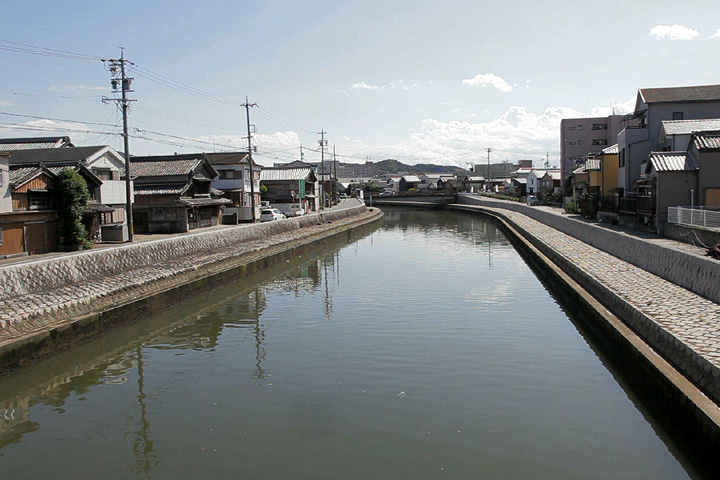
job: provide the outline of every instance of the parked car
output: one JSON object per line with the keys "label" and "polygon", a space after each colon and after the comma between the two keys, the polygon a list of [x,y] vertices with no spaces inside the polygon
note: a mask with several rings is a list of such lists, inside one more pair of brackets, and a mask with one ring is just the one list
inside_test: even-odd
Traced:
{"label": "parked car", "polygon": [[389,191],[384,191],[380,193],[380,196],[392,196],[393,194],[393,192]]}
{"label": "parked car", "polygon": [[286,218],[286,216],[276,208],[265,209],[261,210],[261,214],[260,219],[261,222],[265,222],[277,220],[281,220]]}
{"label": "parked car", "polygon": [[296,217],[304,215],[305,213],[304,209],[301,206],[297,205],[292,205],[290,211],[286,212],[282,212],[288,217]]}
{"label": "parked car", "polygon": [[535,206],[540,205],[540,202],[537,196],[533,195],[529,195],[531,196],[527,196],[526,201],[527,205],[531,206]]}

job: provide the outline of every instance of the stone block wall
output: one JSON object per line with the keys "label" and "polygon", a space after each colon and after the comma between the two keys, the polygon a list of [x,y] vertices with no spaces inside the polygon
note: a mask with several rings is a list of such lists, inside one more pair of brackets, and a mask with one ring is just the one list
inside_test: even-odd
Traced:
{"label": "stone block wall", "polygon": [[660,244],[653,243],[651,237],[641,232],[626,232],[582,219],[554,214],[537,208],[514,202],[499,201],[486,197],[459,195],[458,203],[463,204],[485,206],[505,209],[521,213],[621,259],[691,291],[716,303],[720,303],[720,262],[700,255],[668,248]]}
{"label": "stone block wall", "polygon": [[193,233],[139,243],[128,244],[106,249],[92,250],[53,258],[43,259],[33,262],[0,267],[0,300],[33,293],[47,291],[62,286],[77,283],[89,278],[95,279],[127,272],[140,267],[156,264],[172,259],[190,256],[199,251],[210,251],[261,238],[270,237],[274,234],[288,232],[320,223],[328,223],[361,213],[367,209],[363,204],[356,207],[316,214],[311,214],[282,221],[232,227],[225,229]]}

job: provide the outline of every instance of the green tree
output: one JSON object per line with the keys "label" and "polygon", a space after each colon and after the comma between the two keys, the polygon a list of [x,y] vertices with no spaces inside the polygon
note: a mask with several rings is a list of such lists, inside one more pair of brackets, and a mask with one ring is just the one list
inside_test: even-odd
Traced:
{"label": "green tree", "polygon": [[267,186],[263,185],[260,185],[260,193],[261,199],[265,200],[267,196],[268,189]]}
{"label": "green tree", "polygon": [[66,245],[87,245],[89,242],[87,236],[88,234],[82,222],[82,218],[88,201],[90,197],[85,180],[74,170],[70,168],[63,168],[58,175],[58,192],[60,208],[61,224],[60,232],[61,244]]}

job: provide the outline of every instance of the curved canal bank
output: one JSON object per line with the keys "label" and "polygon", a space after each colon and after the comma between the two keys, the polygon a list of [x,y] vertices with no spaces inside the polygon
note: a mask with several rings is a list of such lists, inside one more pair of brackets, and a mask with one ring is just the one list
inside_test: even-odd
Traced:
{"label": "curved canal bank", "polygon": [[[538,276],[551,285],[570,309],[576,311],[584,327],[604,349],[608,356],[660,418],[664,417],[670,430],[705,459],[710,459],[711,468],[720,470],[720,460],[716,456],[720,443],[720,408],[718,404],[720,381],[715,356],[702,351],[703,346],[716,354],[718,338],[707,331],[720,327],[717,322],[708,321],[718,316],[720,306],[637,268],[524,215],[491,202],[482,205],[452,204],[448,209],[477,213],[493,218],[508,236],[520,253],[528,259]],[[637,305],[638,298],[627,294],[635,288],[644,304]],[[706,328],[700,332],[694,325],[699,322]],[[611,281],[614,271],[616,278]]]}
{"label": "curved canal bank", "polygon": [[134,322],[220,285],[228,279],[246,276],[317,248],[324,248],[324,243],[352,236],[353,231],[376,227],[383,217],[380,210],[359,206],[275,222],[243,226],[186,235],[13,265],[0,268],[0,374],[70,347],[122,325]]}
{"label": "curved canal bank", "polygon": [[17,478],[205,478],[454,478],[614,479],[701,480],[716,478],[712,471],[705,474],[646,407],[593,340],[577,326],[582,323],[534,273],[497,224],[485,216],[456,212],[429,212],[412,209],[386,209],[382,226],[354,242],[288,259],[244,282],[230,283],[143,321],[121,328],[51,358],[0,378],[0,423],[0,453],[5,475]]}

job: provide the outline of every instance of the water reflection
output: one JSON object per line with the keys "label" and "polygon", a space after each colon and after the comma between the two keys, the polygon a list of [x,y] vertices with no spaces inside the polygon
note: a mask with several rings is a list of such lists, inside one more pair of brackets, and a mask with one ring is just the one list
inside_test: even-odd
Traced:
{"label": "water reflection", "polygon": [[[387,209],[385,227],[349,247],[313,257],[304,255],[253,277],[254,283],[239,279],[177,307],[0,380],[0,453],[7,476],[88,478],[109,468],[137,478],[436,478],[438,474],[451,478],[687,478],[680,467],[553,300],[494,224],[474,215]],[[100,466],[95,473],[85,465],[93,460]]]}
{"label": "water reflection", "polygon": [[224,298],[213,295],[201,302],[192,314],[178,317],[175,309],[163,313],[148,323],[137,324],[112,333],[108,337],[133,338],[127,342],[108,350],[103,349],[104,337],[52,358],[52,364],[43,362],[0,378],[0,458],[4,446],[21,442],[23,436],[37,431],[41,425],[30,418],[34,406],[41,405],[53,406],[57,413],[64,413],[63,407],[68,396],[85,394],[95,385],[125,385],[136,375],[136,412],[128,420],[137,424],[133,431],[133,452],[137,460],[132,469],[135,473],[146,475],[157,464],[145,390],[146,356],[148,351],[184,351],[213,352],[218,345],[225,329],[242,329],[250,334],[255,352],[255,368],[252,374],[252,379],[263,380],[270,374],[264,363],[267,353],[265,349],[266,328],[260,318],[267,307],[267,295],[288,294],[299,297],[308,293],[321,291],[324,297],[325,314],[329,319],[332,315],[332,297],[328,282],[339,284],[339,270],[336,252],[290,267],[270,281]]}

